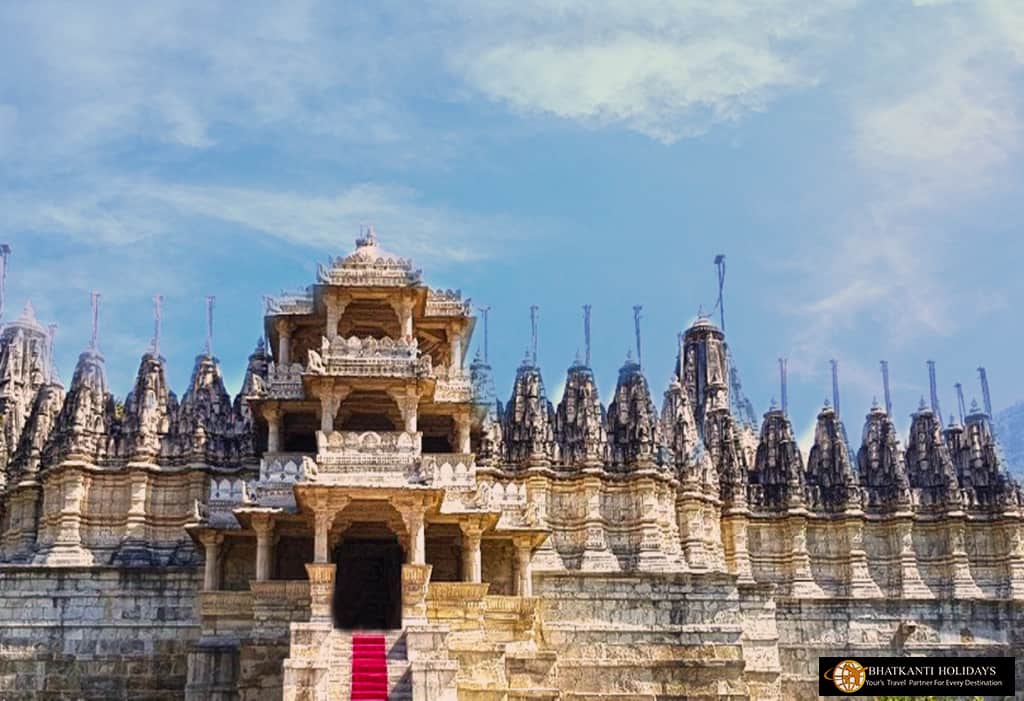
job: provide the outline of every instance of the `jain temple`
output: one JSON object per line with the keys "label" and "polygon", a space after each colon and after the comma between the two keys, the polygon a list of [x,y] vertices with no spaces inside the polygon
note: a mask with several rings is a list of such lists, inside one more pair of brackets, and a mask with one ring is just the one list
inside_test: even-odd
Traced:
{"label": "jain temple", "polygon": [[1020,490],[1001,463],[988,412],[974,406],[949,423],[922,401],[907,435],[898,435],[887,405],[840,417],[831,405],[820,410],[812,449],[802,455],[783,407],[757,418],[743,396],[722,331],[703,316],[680,336],[675,373],[666,387],[652,387],[632,358],[619,369],[613,401],[605,407],[587,357],[569,365],[562,400],[551,403],[533,353],[518,367],[511,396],[497,400],[485,354],[468,359],[476,318],[460,293],[430,288],[410,261],[383,251],[371,229],[359,238],[355,251],[323,266],[305,292],[270,299],[239,396],[229,397],[210,347],[196,358],[190,384],[177,396],[168,386],[158,341],[141,358],[134,387],[124,399],[111,395],[95,331],[66,385],[52,367],[52,333],[30,309],[1,329],[0,352],[0,699],[286,701],[409,699],[417,701],[663,701],[687,699],[770,700],[816,698],[818,655],[1021,655],[1024,638],[1024,509]]}

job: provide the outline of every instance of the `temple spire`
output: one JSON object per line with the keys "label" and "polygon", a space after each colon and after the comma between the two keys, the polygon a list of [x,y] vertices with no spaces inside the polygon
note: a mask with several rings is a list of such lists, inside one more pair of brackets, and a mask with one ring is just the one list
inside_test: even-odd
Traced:
{"label": "temple spire", "polygon": [[[212,357],[213,353],[214,321],[214,314],[215,296],[210,295],[206,297],[206,311],[207,331],[205,349],[206,355]],[[372,234],[372,229],[370,233]]]}
{"label": "temple spire", "polygon": [[90,296],[91,300],[91,307],[92,323],[89,350],[93,352],[98,352],[98,336],[99,320],[100,300],[101,296],[98,291],[92,291]]}
{"label": "temple spire", "polygon": [[592,308],[590,304],[586,304],[582,306],[584,313],[584,330],[585,352],[585,366],[590,368],[591,364],[591,310]]}
{"label": "temple spire", "polygon": [[530,357],[532,365],[536,368],[537,364],[538,330],[538,318],[539,306],[535,305],[530,305],[531,331],[531,338]]}
{"label": "temple spire", "polygon": [[637,361],[637,364],[642,367],[641,338],[640,322],[641,318],[642,305],[634,305],[633,307]]}

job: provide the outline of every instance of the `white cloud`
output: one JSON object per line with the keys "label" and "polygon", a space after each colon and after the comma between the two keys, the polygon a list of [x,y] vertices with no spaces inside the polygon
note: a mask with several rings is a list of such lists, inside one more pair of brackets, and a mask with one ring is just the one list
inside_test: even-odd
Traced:
{"label": "white cloud", "polygon": [[846,2],[797,3],[793,2],[755,3],[716,0],[673,4],[636,1],[485,4],[480,8],[463,8],[467,27],[464,44],[450,54],[451,65],[472,87],[493,100],[505,102],[518,111],[545,113],[595,126],[619,125],[665,142],[702,133],[715,124],[734,121],[762,109],[779,95],[815,84],[818,78],[813,57],[828,42],[833,24],[852,3]]}

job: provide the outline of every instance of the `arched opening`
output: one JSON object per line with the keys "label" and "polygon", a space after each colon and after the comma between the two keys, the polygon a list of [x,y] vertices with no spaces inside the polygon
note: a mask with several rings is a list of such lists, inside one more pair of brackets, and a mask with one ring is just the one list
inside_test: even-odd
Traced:
{"label": "arched opening", "polygon": [[402,566],[405,561],[405,551],[397,535],[402,520],[390,505],[377,502],[354,502],[344,513],[344,521],[348,524],[333,551],[333,559],[337,566],[333,602],[333,619],[336,627],[342,629],[398,629],[402,626],[401,609],[402,602],[401,579]]}
{"label": "arched opening", "polygon": [[424,413],[419,418],[418,427],[422,433],[422,453],[450,453],[455,452],[453,448],[454,423],[451,416],[443,415],[436,415]]}

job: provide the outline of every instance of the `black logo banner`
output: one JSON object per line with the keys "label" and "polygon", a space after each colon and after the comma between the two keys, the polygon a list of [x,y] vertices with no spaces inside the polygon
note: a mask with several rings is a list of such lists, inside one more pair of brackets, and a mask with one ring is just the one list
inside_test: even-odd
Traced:
{"label": "black logo banner", "polygon": [[1015,694],[1015,657],[866,657],[819,657],[819,696],[869,696],[884,695],[917,696],[941,695],[950,696],[1011,696]]}

